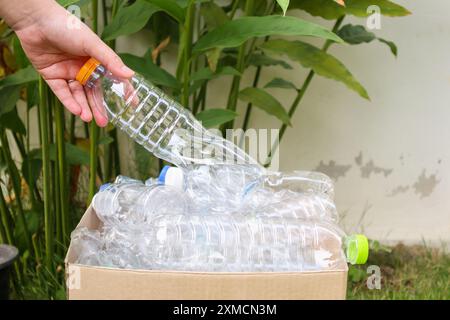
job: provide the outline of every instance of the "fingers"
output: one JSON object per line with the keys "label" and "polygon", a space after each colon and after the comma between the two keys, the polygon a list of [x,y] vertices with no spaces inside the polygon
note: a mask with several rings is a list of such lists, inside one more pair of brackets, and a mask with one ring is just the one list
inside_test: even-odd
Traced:
{"label": "fingers", "polygon": [[108,122],[108,118],[103,104],[104,102],[103,92],[101,91],[99,87],[96,87],[92,88],[88,88],[84,89],[87,91],[86,97],[88,98],[89,105],[91,106],[91,110],[95,120],[98,126],[102,127],[106,126]]}
{"label": "fingers", "polygon": [[[72,113],[77,116],[82,115],[82,108],[79,104],[74,98],[72,94],[66,81],[59,79],[55,80],[46,80],[49,86],[64,106]],[[89,114],[84,116],[83,121],[90,121],[92,118],[90,111]]]}
{"label": "fingers", "polygon": [[92,120],[92,115],[84,90],[82,86],[79,82],[75,81],[72,81],[68,84],[73,97],[77,103],[78,103],[81,108],[81,112],[80,117],[83,121],[87,122],[91,120]]}
{"label": "fingers", "polygon": [[125,78],[129,78],[134,75],[134,72],[125,65],[117,54],[108,46],[96,35],[93,33],[86,38],[84,44],[84,50],[87,56],[90,56],[96,59],[115,75],[119,77]]}
{"label": "fingers", "polygon": [[[108,119],[106,112],[103,107],[103,97],[101,96],[94,98],[95,94],[86,95],[85,91],[81,84],[76,81],[73,81],[68,84],[66,81],[58,79],[59,80],[46,80],[49,86],[61,102],[70,112],[79,117],[85,122],[90,122],[94,118],[98,126],[103,127],[107,125]],[[90,104],[92,108],[91,110]]]}
{"label": "fingers", "polygon": [[41,74],[43,74],[45,79],[61,79],[70,80],[74,79],[81,68],[85,62],[82,59],[75,59],[66,60],[54,63],[47,67],[39,70]]}

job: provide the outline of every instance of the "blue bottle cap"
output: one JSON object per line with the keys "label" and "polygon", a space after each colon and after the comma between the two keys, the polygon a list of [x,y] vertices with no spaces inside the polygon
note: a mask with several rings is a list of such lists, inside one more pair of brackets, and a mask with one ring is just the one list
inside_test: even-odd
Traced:
{"label": "blue bottle cap", "polygon": [[106,184],[102,184],[99,188],[99,192],[103,191],[111,185],[111,183],[104,183]]}
{"label": "blue bottle cap", "polygon": [[161,184],[165,184],[166,175],[168,170],[173,167],[167,165],[165,166],[164,166],[160,173],[158,177],[158,182]]}

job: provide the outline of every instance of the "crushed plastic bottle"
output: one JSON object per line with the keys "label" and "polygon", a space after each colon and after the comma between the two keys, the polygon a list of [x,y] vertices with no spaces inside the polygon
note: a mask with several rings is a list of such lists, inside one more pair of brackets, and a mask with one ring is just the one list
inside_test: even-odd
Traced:
{"label": "crushed plastic bottle", "polygon": [[165,166],[162,170],[159,176],[158,181],[163,184],[171,186],[189,195],[192,200],[194,207],[191,211],[201,213],[213,213],[234,212],[238,210],[242,207],[243,192],[247,185],[260,178],[263,172],[259,166],[247,165],[217,165],[215,166],[203,165],[193,167],[189,170],[183,170],[177,167]]}
{"label": "crushed plastic bottle", "polygon": [[216,166],[196,166],[189,170],[183,170],[179,168],[167,166],[163,168],[159,177],[159,182],[184,191],[191,197],[194,207],[190,212],[218,213],[243,212],[260,216],[281,217],[289,217],[310,220],[314,219],[321,220],[337,221],[338,217],[337,211],[333,201],[334,194],[332,181],[326,176],[317,172],[306,172],[296,171],[288,173],[268,172],[263,172],[257,167],[249,165],[220,165]]}
{"label": "crushed plastic bottle", "polygon": [[[76,252],[81,251],[76,262],[83,264],[94,264],[122,268],[142,268],[160,270],[210,271],[219,272],[292,271],[332,270],[344,268],[346,263],[364,263],[367,258],[368,246],[367,239],[360,235],[347,237],[340,228],[332,224],[312,222],[302,222],[296,219],[276,218],[261,218],[239,215],[159,215],[147,227],[134,228],[131,233],[125,228],[114,226],[108,226],[102,230],[102,236],[99,236],[98,231],[90,231],[84,228],[76,231],[72,234],[72,239],[83,238],[88,239],[83,244],[83,249],[79,245],[75,246]],[[343,254],[346,247],[347,257]]]}
{"label": "crushed plastic bottle", "polygon": [[282,190],[287,190],[308,195],[314,194],[325,197],[332,201],[334,198],[334,189],[332,180],[327,176],[319,172],[301,171],[292,171],[290,172],[268,172],[260,177],[259,179],[256,179],[246,186],[245,193],[250,193],[254,190],[261,189],[267,189],[273,192],[276,192]]}
{"label": "crushed plastic bottle", "polygon": [[142,183],[128,183],[116,183],[103,185],[100,190],[94,197],[92,203],[94,209],[101,221],[106,224],[135,224],[148,223],[156,214],[185,214],[188,207],[188,200],[186,196],[170,186],[166,186],[158,184],[147,186]]}
{"label": "crushed plastic bottle", "polygon": [[236,163],[258,165],[256,161],[231,142],[205,129],[189,111],[150,82],[137,73],[131,79],[121,79],[116,77],[95,59],[91,58],[81,68],[76,78],[85,87],[91,107],[108,119],[111,123],[125,132],[133,139],[157,157],[184,168],[194,164],[213,164]]}

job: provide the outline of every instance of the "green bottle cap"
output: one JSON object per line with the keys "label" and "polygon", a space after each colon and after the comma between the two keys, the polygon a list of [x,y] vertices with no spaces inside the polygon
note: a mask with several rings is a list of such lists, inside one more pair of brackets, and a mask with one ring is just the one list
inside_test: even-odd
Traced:
{"label": "green bottle cap", "polygon": [[347,261],[352,264],[365,264],[368,258],[369,250],[369,243],[367,237],[361,234],[356,234],[348,237],[347,240],[346,253],[347,257]]}

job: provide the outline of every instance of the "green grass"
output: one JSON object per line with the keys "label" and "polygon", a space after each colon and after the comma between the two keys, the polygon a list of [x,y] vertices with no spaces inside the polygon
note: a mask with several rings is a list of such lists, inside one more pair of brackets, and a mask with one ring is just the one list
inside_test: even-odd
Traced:
{"label": "green grass", "polygon": [[[423,300],[427,299],[446,300],[450,299],[450,280],[449,276],[450,268],[450,255],[443,250],[433,249],[426,246],[407,246],[400,244],[392,248],[383,248],[379,250],[372,250],[367,265],[356,267],[351,266],[349,273],[347,299],[378,299]],[[381,275],[381,289],[375,289],[369,290],[366,283],[367,279],[370,275],[366,272],[369,265],[376,265],[380,267]]]}

